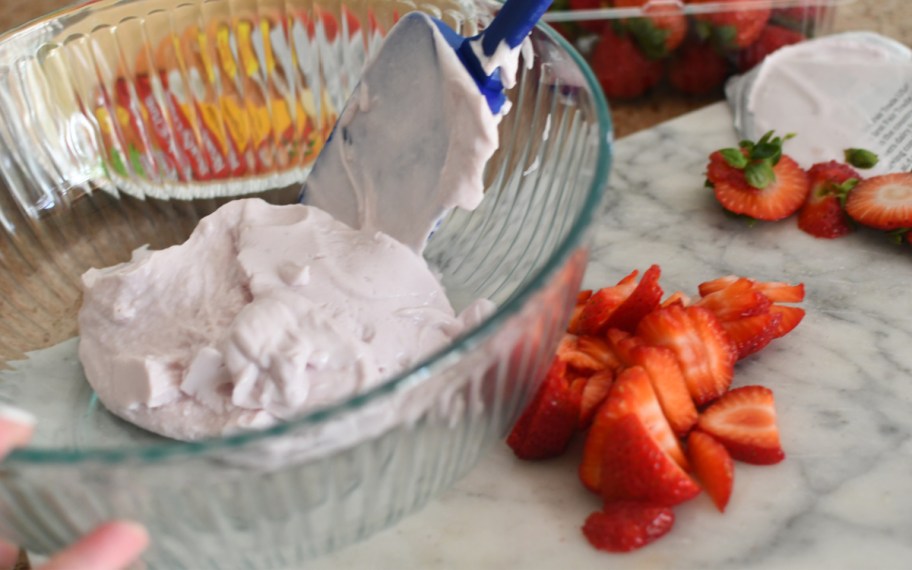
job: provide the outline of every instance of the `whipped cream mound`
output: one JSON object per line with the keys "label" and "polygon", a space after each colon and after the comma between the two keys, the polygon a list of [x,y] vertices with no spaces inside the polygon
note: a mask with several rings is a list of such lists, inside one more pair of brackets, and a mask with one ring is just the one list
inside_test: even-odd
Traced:
{"label": "whipped cream mound", "polygon": [[83,275],[84,301],[78,318],[81,335],[79,353],[88,381],[109,411],[143,428],[175,439],[192,440],[221,435],[245,428],[263,428],[362,391],[411,366],[480,321],[494,308],[490,301],[477,301],[457,317],[442,287],[421,257],[384,233],[354,230],[317,208],[302,205],[274,206],[256,198],[232,201],[202,220],[186,242],[160,251],[137,249],[129,262],[103,269],[92,269]]}

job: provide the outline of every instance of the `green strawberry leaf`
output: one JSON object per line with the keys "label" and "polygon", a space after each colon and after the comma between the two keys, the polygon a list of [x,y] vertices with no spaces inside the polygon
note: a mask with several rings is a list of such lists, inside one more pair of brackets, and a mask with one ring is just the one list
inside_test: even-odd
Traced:
{"label": "green strawberry leaf", "polygon": [[713,39],[717,48],[724,51],[737,48],[737,28],[732,25],[716,26],[713,31]]}
{"label": "green strawberry leaf", "polygon": [[842,208],[845,208],[849,193],[859,184],[860,180],[856,178],[851,178],[840,184],[831,184],[828,190],[832,195],[836,196]]}
{"label": "green strawberry leaf", "polygon": [[709,39],[712,34],[712,25],[708,22],[701,20],[696,21],[694,26],[694,30],[697,36],[701,41],[705,41]]}
{"label": "green strawberry leaf", "polygon": [[845,161],[852,166],[861,169],[869,169],[874,167],[879,161],[878,155],[873,152],[864,149],[856,148],[849,148],[844,151],[845,157]]}
{"label": "green strawberry leaf", "polygon": [[742,170],[748,165],[748,159],[739,149],[729,148],[720,150],[720,153],[727,163],[734,168]]}
{"label": "green strawberry leaf", "polygon": [[766,188],[773,183],[776,179],[772,166],[768,161],[760,161],[756,162],[752,162],[745,167],[745,178],[749,185],[753,187],[761,190]]}
{"label": "green strawberry leaf", "polygon": [[641,50],[647,58],[655,60],[667,56],[666,41],[670,34],[669,30],[662,29],[656,26],[653,21],[647,18],[634,18],[627,21],[627,28],[633,36]]}

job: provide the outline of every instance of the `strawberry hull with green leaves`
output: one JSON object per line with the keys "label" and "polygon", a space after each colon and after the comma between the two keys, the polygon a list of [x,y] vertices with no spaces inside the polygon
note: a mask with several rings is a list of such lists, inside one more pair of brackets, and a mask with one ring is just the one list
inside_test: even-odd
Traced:
{"label": "strawberry hull with green leaves", "polygon": [[[717,201],[726,211],[756,220],[775,221],[786,219],[797,213],[797,225],[802,231],[817,238],[832,239],[843,237],[861,227],[886,233],[896,243],[912,244],[912,173],[904,172],[885,174],[866,178],[858,171],[875,167],[880,160],[874,152],[858,148],[844,149],[844,162],[833,160],[816,164],[806,172],[793,160],[783,153],[783,144],[796,135],[780,137],[769,131],[758,142],[742,141],[737,148],[726,148],[711,153],[706,170],[706,186],[712,189]],[[733,337],[739,338],[744,327],[759,328],[766,319],[757,317],[750,324],[743,320],[727,330]],[[782,313],[778,327],[787,326],[790,315]],[[743,345],[740,350],[754,350]]]}
{"label": "strawberry hull with green leaves", "polygon": [[725,511],[734,486],[735,461],[766,465],[784,460],[771,390],[758,386],[731,389],[736,363],[791,331],[804,316],[804,310],[793,305],[804,300],[804,285],[726,276],[699,284],[699,298],[694,300],[678,291],[666,296],[659,283],[660,269],[654,265],[641,274],[635,270],[614,285],[582,293],[544,384],[516,424],[507,441],[519,459],[546,459],[565,453],[574,437],[584,438],[578,471],[579,481],[598,498],[600,509],[590,514],[580,530],[594,548],[610,552],[626,552],[647,546],[672,530],[675,521],[672,508],[705,492],[719,511]]}
{"label": "strawberry hull with green leaves", "polygon": [[779,138],[769,131],[758,142],[742,141],[738,148],[726,148],[711,154],[706,173],[707,185],[712,188],[718,201],[727,211],[759,220],[774,221],[786,218],[795,213],[805,201],[809,190],[807,174],[794,160],[783,153],[782,144],[794,135]]}

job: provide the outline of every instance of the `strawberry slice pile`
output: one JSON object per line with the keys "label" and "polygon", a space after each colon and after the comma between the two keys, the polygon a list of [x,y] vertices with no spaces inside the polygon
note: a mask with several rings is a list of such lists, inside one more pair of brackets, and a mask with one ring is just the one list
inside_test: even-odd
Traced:
{"label": "strawberry slice pile", "polygon": [[562,455],[576,434],[586,436],[578,473],[581,484],[601,497],[602,509],[588,517],[582,531],[595,548],[613,552],[624,552],[643,547],[669,532],[675,519],[671,508],[695,497],[704,489],[720,512],[725,510],[734,485],[734,461],[768,466],[783,460],[772,391],[760,386],[732,387],[735,364],[793,330],[804,316],[804,310],[793,305],[804,300],[804,285],[727,276],[698,285],[699,298],[692,299],[678,291],[666,297],[659,283],[660,269],[654,264],[641,275],[636,270],[611,287],[580,293],[567,332],[548,371],[546,379],[512,430],[506,442],[520,459],[545,459]]}
{"label": "strawberry slice pile", "polygon": [[861,149],[845,149],[845,162],[833,161],[818,163],[805,172],[794,160],[782,153],[782,144],[793,135],[780,138],[769,132],[756,142],[742,141],[739,148],[720,149],[710,155],[706,173],[706,185],[712,188],[718,201],[727,211],[759,220],[774,221],[785,219],[797,213],[798,227],[805,232],[819,238],[832,239],[848,235],[859,225],[886,232],[898,243],[912,243],[912,173],[895,173],[865,178],[856,170],[872,168],[879,160],[874,153]]}

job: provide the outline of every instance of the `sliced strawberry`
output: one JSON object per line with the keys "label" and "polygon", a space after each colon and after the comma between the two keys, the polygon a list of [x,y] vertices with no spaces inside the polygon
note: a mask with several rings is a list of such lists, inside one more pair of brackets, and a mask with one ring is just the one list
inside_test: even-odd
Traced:
{"label": "sliced strawberry", "polygon": [[798,307],[784,306],[774,304],[770,309],[770,314],[779,315],[780,319],[774,334],[774,338],[779,338],[789,333],[799,324],[806,314],[805,310]]}
{"label": "sliced strawberry", "polygon": [[760,386],[745,386],[729,391],[703,412],[698,421],[698,428],[716,438],[729,452],[734,459],[753,464],[774,464],[783,460],[785,456],[780,443],[773,393],[767,388]]}
{"label": "sliced strawberry", "polygon": [[746,317],[767,313],[771,304],[770,300],[764,295],[755,289],[754,282],[749,279],[741,278],[726,287],[703,296],[695,305],[703,307],[709,310],[723,322]]}
{"label": "sliced strawberry", "polygon": [[612,421],[611,434],[601,451],[602,466],[601,481],[601,495],[606,502],[629,499],[646,501],[665,506],[672,506],[691,499],[700,493],[700,488],[687,472],[662,449],[636,414],[628,414]]}
{"label": "sliced strawberry", "polygon": [[577,390],[571,390],[566,374],[567,370],[566,364],[556,360],[549,370],[544,382],[513,428],[506,441],[519,459],[544,459],[561,455],[565,450],[577,428],[581,410],[581,393]]}
{"label": "sliced strawberry", "polygon": [[558,347],[556,358],[565,363],[575,372],[580,374],[589,375],[606,369],[615,370],[623,365],[609,343],[597,337],[585,336],[578,337],[570,334],[565,334]]}
{"label": "sliced strawberry", "polygon": [[850,220],[843,207],[849,193],[861,180],[861,176],[851,166],[834,161],[825,163],[815,164],[808,172],[810,191],[806,201],[799,212],[798,221],[799,228],[813,236],[828,239],[832,239],[846,235],[852,231]]}
{"label": "sliced strawberry", "polygon": [[675,304],[682,306],[686,306],[691,304],[690,298],[681,291],[676,291],[670,295],[664,300],[661,302],[660,307],[663,308]]}
{"label": "sliced strawberry", "polygon": [[863,225],[882,230],[894,230],[912,228],[912,173],[895,173],[869,178],[859,183],[849,194],[846,204],[846,211],[852,219]]}
{"label": "sliced strawberry", "polygon": [[608,395],[614,380],[614,372],[611,370],[605,370],[595,374],[587,379],[583,379],[585,384],[582,390],[580,414],[580,420],[579,424],[581,429],[588,428],[592,421],[595,414]]}
{"label": "sliced strawberry", "polygon": [[673,87],[682,93],[689,95],[706,95],[720,90],[730,71],[728,61],[722,57],[710,42],[688,41],[683,46],[671,59],[668,68],[668,80]]}
{"label": "sliced strawberry", "polygon": [[652,265],[644,273],[636,287],[611,315],[607,321],[606,327],[618,329],[629,332],[633,332],[642,317],[656,309],[659,305],[663,292],[658,282],[660,275],[660,268],[656,265]]}
{"label": "sliced strawberry", "polygon": [[701,297],[704,297],[710,294],[721,290],[729,286],[740,279],[741,277],[734,275],[729,275],[720,277],[713,280],[701,283],[698,287],[698,291]]}
{"label": "sliced strawberry", "polygon": [[581,335],[598,335],[604,331],[608,321],[613,313],[631,294],[636,288],[638,271],[634,271],[620,281],[617,285],[600,289],[587,298],[575,319],[571,320],[567,330],[572,334]]}
{"label": "sliced strawberry", "polygon": [[807,175],[795,161],[783,154],[775,164],[750,170],[752,166],[765,162],[749,161],[743,169],[731,165],[722,152],[718,151],[710,155],[710,163],[707,169],[707,178],[714,191],[716,198],[725,209],[733,213],[745,215],[758,220],[773,221],[784,219],[795,213],[805,201],[809,190]]}
{"label": "sliced strawberry", "polygon": [[775,303],[795,303],[803,301],[805,296],[805,288],[803,283],[795,284],[791,284],[783,282],[772,282],[754,281],[754,287],[768,298]]}
{"label": "sliced strawberry", "polygon": [[746,72],[760,63],[769,55],[786,46],[795,44],[805,40],[805,36],[799,32],[781,26],[767,25],[761,32],[757,40],[740,51],[737,56],[738,69],[742,72]]}
{"label": "sliced strawberry", "polygon": [[638,346],[631,351],[633,363],[643,368],[648,374],[657,398],[669,424],[676,435],[680,437],[686,435],[696,423],[698,417],[698,413],[691,397],[676,357],[670,349],[664,347],[644,346]]}
{"label": "sliced strawberry", "polygon": [[731,383],[736,355],[731,342],[718,319],[707,309],[695,306],[683,307],[673,305],[650,313],[641,321],[636,334],[648,344],[667,347],[674,352],[682,371],[689,391],[696,405],[704,405],[724,393]]}
{"label": "sliced strawberry", "polygon": [[732,458],[724,446],[705,432],[695,431],[688,436],[688,454],[695,473],[703,488],[710,497],[720,512],[724,512],[730,498],[733,486],[734,470]]}
{"label": "sliced strawberry", "polygon": [[617,329],[609,329],[606,333],[606,337],[613,350],[624,366],[630,366],[635,364],[631,354],[632,349],[638,346],[642,345],[642,340],[628,332]]}
{"label": "sliced strawberry", "polygon": [[600,550],[611,552],[629,552],[643,547],[668,533],[673,526],[675,518],[672,510],[668,507],[636,501],[619,501],[606,504],[603,511],[592,513],[585,521],[582,531],[592,546]]}
{"label": "sliced strawberry", "polygon": [[586,487],[596,492],[601,488],[602,468],[604,449],[614,437],[613,429],[617,420],[625,415],[632,414],[637,416],[646,430],[649,437],[654,439],[659,449],[680,466],[687,468],[686,457],[681,446],[663,413],[647,373],[643,368],[636,366],[623,369],[615,379],[607,398],[598,411],[586,439],[580,470],[580,477]]}
{"label": "sliced strawberry", "polygon": [[713,3],[726,5],[709,12],[695,14],[694,17],[697,22],[697,32],[702,37],[712,39],[719,49],[725,50],[743,48],[753,43],[759,38],[771,15],[771,8],[767,5],[752,6],[742,0],[687,0],[689,4]]}
{"label": "sliced strawberry", "polygon": [[723,322],[722,325],[732,342],[738,355],[739,360],[757,352],[764,348],[776,337],[781,319],[781,313],[768,312],[765,313]]}
{"label": "sliced strawberry", "polygon": [[[805,296],[805,289],[803,284],[791,284],[783,282],[767,282],[751,280],[754,289],[762,293],[774,303],[779,303],[784,302],[788,303],[801,302]],[[699,294],[704,297],[726,288],[742,278],[734,275],[729,275],[702,283],[698,287]]]}

